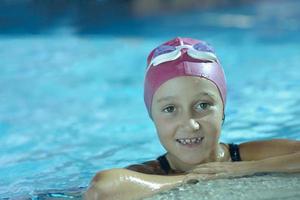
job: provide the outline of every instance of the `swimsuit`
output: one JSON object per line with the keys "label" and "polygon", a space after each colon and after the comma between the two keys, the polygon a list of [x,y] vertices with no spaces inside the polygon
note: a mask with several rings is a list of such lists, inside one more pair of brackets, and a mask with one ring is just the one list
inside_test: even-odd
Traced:
{"label": "swimsuit", "polygon": [[[236,144],[231,143],[233,144],[228,144],[229,146],[229,151],[231,158],[232,162],[242,161],[241,160],[241,159],[239,151],[239,146]],[[167,174],[169,174],[171,170],[172,170],[168,161],[166,158],[166,154],[163,155],[158,157],[157,159],[159,163],[162,170]]]}

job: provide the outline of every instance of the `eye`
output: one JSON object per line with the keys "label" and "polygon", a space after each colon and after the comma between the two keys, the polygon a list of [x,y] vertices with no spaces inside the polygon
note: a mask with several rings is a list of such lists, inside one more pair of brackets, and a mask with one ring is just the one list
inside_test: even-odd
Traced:
{"label": "eye", "polygon": [[162,111],[166,113],[172,113],[176,110],[175,106],[171,105],[166,107],[162,110]]}
{"label": "eye", "polygon": [[210,104],[205,102],[204,102],[197,104],[195,108],[196,108],[196,110],[200,111],[207,110],[210,106]]}

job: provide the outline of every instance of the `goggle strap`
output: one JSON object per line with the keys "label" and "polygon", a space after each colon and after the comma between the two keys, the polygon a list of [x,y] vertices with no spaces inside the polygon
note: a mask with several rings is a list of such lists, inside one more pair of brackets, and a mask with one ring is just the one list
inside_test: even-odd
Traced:
{"label": "goggle strap", "polygon": [[162,54],[160,58],[157,57],[157,59],[154,59],[153,66],[156,66],[164,62],[171,61],[178,59],[181,55],[181,52],[179,51],[175,51],[171,52],[167,54]]}
{"label": "goggle strap", "polygon": [[193,51],[189,51],[191,50],[187,51],[188,55],[192,57],[192,58],[199,59],[207,60],[217,62],[218,64],[218,60],[214,53],[209,52]]}
{"label": "goggle strap", "polygon": [[174,51],[164,54],[158,56],[153,59],[150,63],[147,68],[149,68],[152,66],[150,65],[156,66],[160,64],[168,61],[172,61],[175,60],[180,57],[181,53],[180,51]]}

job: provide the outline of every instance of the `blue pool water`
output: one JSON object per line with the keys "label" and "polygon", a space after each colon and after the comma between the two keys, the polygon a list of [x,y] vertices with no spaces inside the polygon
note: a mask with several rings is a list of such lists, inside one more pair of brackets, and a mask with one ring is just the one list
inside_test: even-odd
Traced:
{"label": "blue pool water", "polygon": [[[95,36],[79,35],[70,27],[61,27],[52,33],[33,36],[0,36],[0,198],[23,199],[79,198],[93,176],[97,171],[114,167],[121,167],[155,158],[164,152],[157,139],[154,127],[147,115],[143,102],[143,75],[147,53],[158,44],[177,35],[198,38],[208,41],[215,47],[224,67],[228,84],[228,102],[226,110],[226,117],[221,140],[225,142],[240,142],[257,139],[281,138],[300,139],[300,67],[300,40],[299,36],[300,26],[300,3],[296,1],[276,1],[272,3],[263,1],[247,7],[241,7],[200,12],[196,11],[174,15],[164,16],[160,21],[154,21],[147,18],[128,22],[128,30],[124,31],[124,36],[117,34],[106,34]],[[283,179],[272,177],[275,181],[287,181],[288,176]],[[300,183],[300,177],[294,178],[292,183]],[[300,193],[294,190],[295,197],[300,197]]]}

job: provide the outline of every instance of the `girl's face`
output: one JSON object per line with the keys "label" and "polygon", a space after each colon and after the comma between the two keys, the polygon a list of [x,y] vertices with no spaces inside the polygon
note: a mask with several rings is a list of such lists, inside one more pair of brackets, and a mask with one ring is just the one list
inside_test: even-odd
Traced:
{"label": "girl's face", "polygon": [[152,115],[157,131],[161,143],[168,152],[171,157],[180,162],[188,165],[192,165],[215,160],[217,152],[218,142],[221,129],[223,112],[223,104],[217,87],[210,81],[204,78],[188,76],[184,76],[171,79],[161,85],[154,95],[152,103]]}

